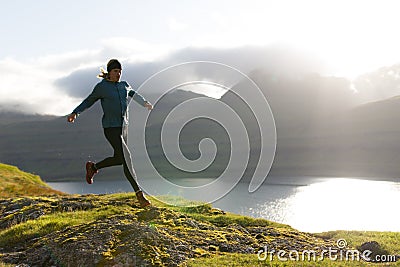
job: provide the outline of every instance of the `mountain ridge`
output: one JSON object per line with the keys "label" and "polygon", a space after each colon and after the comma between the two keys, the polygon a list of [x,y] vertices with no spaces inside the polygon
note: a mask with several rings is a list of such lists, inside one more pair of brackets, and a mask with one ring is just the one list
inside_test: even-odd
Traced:
{"label": "mountain ridge", "polygon": [[[343,98],[347,95],[345,88],[349,85],[342,79],[307,76],[302,85],[286,79],[278,80],[259,73],[252,78],[257,82],[268,100],[275,117],[277,130],[277,148],[275,158],[269,176],[297,176],[364,177],[391,178],[400,176],[397,163],[400,158],[400,116],[400,101],[398,96],[366,104],[356,105],[341,102],[337,109],[334,102],[340,102],[340,98],[330,99],[336,84],[342,86]],[[67,124],[64,116],[49,120],[27,121],[5,126],[0,133],[0,161],[16,165],[35,173],[41,173],[45,180],[69,180],[84,176],[84,162],[103,158],[113,152],[102,135],[100,106],[97,104],[89,110],[83,113],[73,125]],[[199,156],[198,143],[202,138],[211,137],[216,140],[219,151],[216,164],[208,169],[206,173],[199,173],[197,177],[218,177],[228,160],[228,140],[223,130],[208,122],[199,120],[191,123],[190,127],[183,128],[182,145],[181,149],[187,158],[195,159]],[[149,152],[159,164],[156,168],[168,177],[184,177],[189,174],[172,168],[165,159],[160,142],[160,126],[169,112],[176,105],[184,101],[201,95],[192,92],[178,91],[174,96],[165,96],[152,112],[149,118],[148,133]],[[228,92],[219,100],[232,106],[244,120],[248,127],[253,151],[245,176],[250,176],[257,161],[259,133],[252,114],[241,104],[241,100],[231,96]],[[123,173],[117,168],[111,168],[97,179],[123,179]],[[133,112],[138,112],[139,116],[145,116],[147,111],[135,106]],[[330,103],[320,113],[317,103]],[[318,90],[323,91],[318,98],[311,98],[310,95]],[[303,89],[293,95],[293,89],[296,85]]]}

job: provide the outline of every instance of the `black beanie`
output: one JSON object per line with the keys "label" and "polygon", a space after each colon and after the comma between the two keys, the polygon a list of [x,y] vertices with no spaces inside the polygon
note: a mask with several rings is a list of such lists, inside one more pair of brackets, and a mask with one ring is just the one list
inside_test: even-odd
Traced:
{"label": "black beanie", "polygon": [[116,59],[111,59],[107,64],[107,72],[109,72],[113,69],[122,69],[121,63]]}

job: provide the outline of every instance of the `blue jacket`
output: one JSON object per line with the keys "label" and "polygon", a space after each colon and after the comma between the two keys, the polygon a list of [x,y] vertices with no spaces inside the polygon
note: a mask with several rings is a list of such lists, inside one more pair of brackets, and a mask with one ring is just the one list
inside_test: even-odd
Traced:
{"label": "blue jacket", "polygon": [[79,114],[92,106],[96,101],[100,99],[103,112],[102,122],[103,128],[116,127],[120,127],[128,125],[128,106],[131,99],[132,98],[143,107],[146,101],[141,95],[134,91],[128,83],[124,81],[118,82],[112,82],[104,79],[96,85],[91,93],[79,106],[74,109],[73,113]]}

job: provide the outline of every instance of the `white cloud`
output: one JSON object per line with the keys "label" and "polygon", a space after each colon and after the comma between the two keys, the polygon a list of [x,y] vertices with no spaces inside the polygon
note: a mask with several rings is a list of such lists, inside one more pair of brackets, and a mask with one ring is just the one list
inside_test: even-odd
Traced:
{"label": "white cloud", "polygon": [[103,63],[98,59],[100,59],[101,49],[95,49],[91,50],[71,51],[65,53],[52,55],[47,55],[31,60],[34,64],[35,63],[44,68],[53,70],[54,71],[58,71],[61,73],[69,72],[73,71],[77,69],[86,68],[96,66]]}
{"label": "white cloud", "polygon": [[264,45],[280,43],[285,43],[313,53],[331,67],[332,75],[343,75],[350,78],[385,65],[394,64],[400,62],[400,39],[396,33],[400,20],[396,13],[399,9],[400,1],[366,1],[362,2],[338,0],[334,1],[320,1],[316,0],[294,1],[282,0],[284,1],[254,1],[237,3],[231,9],[211,11],[205,20],[196,24],[196,28],[192,30],[191,44],[196,47],[237,47],[249,45]]}
{"label": "white cloud", "polygon": [[23,60],[17,60],[10,57],[0,60],[0,73],[2,73],[2,78],[0,81],[0,110],[9,109],[29,113],[64,115],[68,114],[81,100],[69,96],[64,90],[60,90],[55,83],[55,81],[72,73],[81,69],[94,68],[98,68],[105,65],[108,59],[116,57],[126,62],[151,61],[166,55],[168,48],[160,45],[152,45],[141,42],[131,38],[117,38],[104,39],[98,48],[91,50],[71,51],[60,54],[53,54],[35,58],[30,58]]}
{"label": "white cloud", "polygon": [[111,37],[113,38],[104,39],[101,43],[103,47],[101,54],[108,58],[113,57],[132,62],[145,61],[151,61],[159,59],[165,56],[169,53],[171,49],[169,46],[158,44],[151,44],[137,40],[137,39],[126,37]]}
{"label": "white cloud", "polygon": [[52,84],[55,78],[59,76],[60,71],[49,68],[39,61],[19,62],[9,58],[0,61],[0,71],[2,74],[2,78],[0,81],[0,106],[17,111],[29,113],[34,112],[44,114],[66,114],[67,107],[71,104],[72,99],[66,95],[59,92]]}
{"label": "white cloud", "polygon": [[[98,68],[105,65],[109,58],[118,58],[129,67],[131,77],[135,82],[139,82],[161,68],[186,61],[197,60],[205,60],[216,61],[236,67],[245,72],[260,66],[272,66],[276,68],[287,68],[294,71],[299,68],[312,69],[320,69],[320,62],[314,62],[327,55],[326,60],[340,67],[344,71],[354,67],[354,71],[359,71],[368,66],[373,66],[375,62],[378,68],[385,58],[390,65],[390,60],[397,60],[392,57],[400,54],[393,52],[400,42],[398,38],[394,39],[385,46],[390,49],[383,51],[377,42],[383,42],[389,38],[390,30],[383,31],[376,42],[368,43],[368,33],[356,40],[366,44],[360,47],[358,42],[349,42],[335,43],[329,38],[323,38],[329,35],[329,31],[320,36],[312,37],[313,29],[302,32],[304,39],[294,47],[299,48],[299,53],[278,45],[272,50],[266,46],[248,46],[249,43],[256,43],[254,38],[255,32],[259,32],[259,38],[270,38],[267,33],[263,35],[262,29],[270,27],[260,24],[246,30],[246,24],[239,23],[248,16],[244,11],[243,16],[234,20],[225,20],[224,15],[214,12],[212,21],[206,22],[215,24],[216,30],[200,34],[193,39],[194,45],[185,49],[162,44],[142,42],[134,38],[122,37],[115,37],[104,39],[98,43],[98,47],[91,49],[72,51],[60,54],[50,54],[39,57],[16,60],[10,57],[0,60],[0,71],[2,75],[0,82],[0,109],[11,108],[31,113],[35,112],[45,114],[65,115],[77,105],[96,80]],[[352,31],[346,31],[332,37],[341,40],[352,37]],[[304,56],[304,47],[310,44],[309,50],[319,57],[313,58],[308,55]],[[68,88],[63,88],[60,80],[64,81]],[[325,24],[326,27],[334,28],[333,24]],[[70,94],[74,89],[81,94]],[[290,30],[289,24],[281,26]],[[382,53],[376,53],[379,48]],[[372,21],[368,26],[373,27]],[[255,22],[260,18],[253,18]],[[312,26],[311,19],[308,26]],[[372,45],[379,47],[373,49]],[[301,53],[305,58],[299,57]]]}

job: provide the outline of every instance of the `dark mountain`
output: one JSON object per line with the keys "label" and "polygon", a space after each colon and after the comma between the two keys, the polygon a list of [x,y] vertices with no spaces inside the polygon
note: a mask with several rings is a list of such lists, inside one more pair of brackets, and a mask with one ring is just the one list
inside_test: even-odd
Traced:
{"label": "dark mountain", "polygon": [[56,116],[49,115],[29,114],[20,113],[7,111],[0,111],[0,126],[3,126],[11,124],[16,124],[24,122],[43,121],[51,120],[56,118]]}
{"label": "dark mountain", "polygon": [[[3,121],[0,133],[0,161],[9,164],[13,164],[27,171],[40,174],[44,180],[75,180],[84,176],[84,165],[87,160],[97,161],[112,154],[112,149],[104,137],[101,122],[102,111],[100,103],[96,103],[93,107],[81,114],[73,124],[67,123],[66,117],[31,116],[14,114],[7,117],[8,119]],[[159,125],[163,120],[163,116],[176,105],[188,99],[203,95],[177,90],[160,100],[149,122],[149,128],[153,124]],[[102,170],[104,174],[97,178],[114,177],[118,179],[124,177],[120,167]],[[141,116],[145,116],[148,112],[145,108],[138,107],[136,103],[132,103],[131,108]]]}
{"label": "dark mountain", "polygon": [[353,176],[382,177],[399,177],[400,173],[399,163],[400,159],[400,97],[394,97],[389,99],[361,105],[345,113],[339,114],[332,116],[325,121],[316,126],[313,133],[309,132],[308,137],[304,142],[309,144],[310,148],[310,152],[308,156],[310,162],[314,162],[325,170],[330,175]]}
{"label": "dark mountain", "polygon": [[100,122],[99,105],[96,104],[92,109],[80,116],[76,123],[72,124],[68,124],[65,117],[57,117],[47,120],[39,119],[35,121],[25,121],[18,123],[9,124],[2,127],[0,134],[0,157],[3,162],[16,164],[22,169],[43,175],[44,179],[64,178],[65,179],[82,176],[82,167],[85,160],[101,153],[109,153],[106,146],[97,144],[102,144],[103,140]]}
{"label": "dark mountain", "polygon": [[[270,176],[314,176],[385,177],[398,177],[399,173],[398,163],[400,159],[400,97],[395,97],[377,102],[359,105],[357,97],[350,89],[350,82],[341,78],[312,75],[297,77],[280,76],[263,71],[254,71],[250,76],[258,85],[267,99],[275,117],[277,136],[277,149]],[[112,153],[112,149],[107,143],[102,133],[100,104],[97,104],[89,110],[83,113],[74,124],[68,124],[65,117],[28,119],[23,118],[3,120],[0,136],[0,162],[16,165],[29,172],[40,173],[45,180],[55,180],[76,179],[84,176],[84,163],[88,160],[98,160]],[[180,90],[176,90],[164,96],[158,101],[147,122],[146,138],[147,150],[156,169],[166,177],[218,177],[227,165],[231,153],[229,136],[221,125],[209,119],[199,118],[190,121],[182,128],[179,138],[180,149],[187,158],[194,160],[200,157],[199,144],[203,138],[211,138],[217,147],[217,154],[213,164],[202,172],[194,174],[179,170],[167,162],[161,143],[161,127],[167,116],[177,105],[185,101],[202,95]],[[260,133],[257,122],[249,106],[235,94],[228,92],[220,100],[235,110],[245,125],[249,135],[251,153],[247,169],[244,176],[251,176],[258,161],[260,148]],[[118,179],[123,178],[121,168],[112,168],[107,170],[97,179],[114,177]],[[198,115],[203,108],[200,104],[187,111],[187,117]],[[184,115],[170,118],[169,124],[181,127]],[[131,113],[136,111],[139,116],[145,116],[149,112],[133,103]],[[136,165],[140,169],[140,159],[143,155],[133,152]]]}
{"label": "dark mountain", "polygon": [[[255,81],[266,97],[273,112],[277,131],[277,147],[274,161],[270,174],[272,176],[334,176],[367,177],[398,177],[400,172],[398,165],[400,158],[400,98],[396,97],[377,102],[360,105],[358,97],[350,88],[350,82],[343,78],[331,77],[322,77],[316,74],[299,77],[282,76],[269,74],[263,71],[255,71],[249,76]],[[244,107],[243,102],[230,91],[220,99],[227,102],[242,114],[248,124],[247,128],[257,144],[257,131],[258,127],[250,112]],[[252,150],[254,154],[248,164],[252,167],[257,160],[257,146],[253,142]]]}

